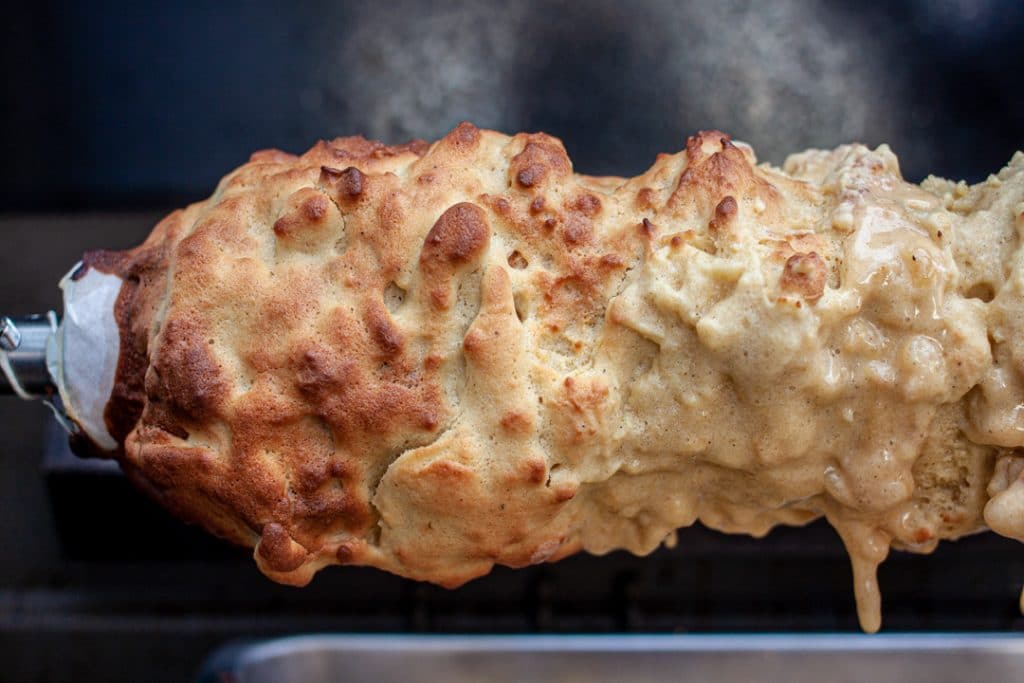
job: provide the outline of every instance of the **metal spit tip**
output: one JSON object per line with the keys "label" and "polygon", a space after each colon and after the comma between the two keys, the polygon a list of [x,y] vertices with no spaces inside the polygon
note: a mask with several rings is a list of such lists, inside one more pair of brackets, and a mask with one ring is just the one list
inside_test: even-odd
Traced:
{"label": "metal spit tip", "polygon": [[20,331],[9,316],[3,316],[0,320],[0,349],[7,351],[14,351],[20,346],[22,337]]}
{"label": "metal spit tip", "polygon": [[45,315],[32,315],[20,317],[0,316],[0,382],[0,395],[13,394],[26,399],[50,395],[53,384],[47,361],[47,348],[58,327],[56,315],[52,313]]}

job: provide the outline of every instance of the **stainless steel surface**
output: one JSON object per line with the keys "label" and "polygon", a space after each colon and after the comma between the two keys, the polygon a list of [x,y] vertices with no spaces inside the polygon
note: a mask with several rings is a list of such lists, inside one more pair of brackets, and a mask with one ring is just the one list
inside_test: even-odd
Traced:
{"label": "stainless steel surface", "polygon": [[17,385],[30,397],[41,397],[49,395],[54,387],[47,367],[46,356],[47,343],[54,331],[54,325],[48,315],[31,315],[16,318],[4,317],[0,323],[0,354],[6,355],[9,370],[13,377],[9,376],[7,367],[0,375],[0,394],[19,394]]}
{"label": "stainless steel surface", "polygon": [[19,347],[21,340],[21,333],[9,316],[4,316],[0,321],[0,350],[7,351],[13,351]]}
{"label": "stainless steel surface", "polygon": [[991,681],[1024,681],[1024,638],[999,635],[874,635],[625,635],[603,636],[303,636],[229,647],[210,658],[200,677],[200,683],[220,682],[255,683],[290,681],[363,683],[418,682],[461,683],[470,681],[552,683],[666,683],[782,681],[805,683],[869,681],[876,683]]}

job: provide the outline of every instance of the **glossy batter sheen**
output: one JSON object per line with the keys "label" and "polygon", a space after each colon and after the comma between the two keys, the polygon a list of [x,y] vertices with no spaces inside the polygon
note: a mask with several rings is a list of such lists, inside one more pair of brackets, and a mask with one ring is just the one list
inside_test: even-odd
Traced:
{"label": "glossy batter sheen", "polygon": [[985,528],[1024,539],[1024,314],[1024,254],[1024,154],[997,175],[974,187],[931,178],[919,187],[903,182],[891,150],[851,146],[790,156],[782,170],[756,164],[751,150],[718,132],[702,132],[634,179],[575,176],[560,141],[545,135],[506,136],[462,124],[439,142],[390,147],[353,137],[319,144],[301,157],[264,151],[224,179],[211,199],[170,215],[136,251],[89,255],[85,262],[127,278],[118,302],[122,354],[107,420],[125,470],[166,505],[220,535],[254,546],[258,566],[274,580],[302,585],[328,563],[369,565],[451,587],[488,572],[495,563],[517,566],[556,560],[579,550],[648,553],[697,520],[720,531],[764,535],[776,524],[799,525],[825,515],[851,552],[861,625],[872,632],[881,624],[876,569],[892,547],[927,553],[939,542]]}

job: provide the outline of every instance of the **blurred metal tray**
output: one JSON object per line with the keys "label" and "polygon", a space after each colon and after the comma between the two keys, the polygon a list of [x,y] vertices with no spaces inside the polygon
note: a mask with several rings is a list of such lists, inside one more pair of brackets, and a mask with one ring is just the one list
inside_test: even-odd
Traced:
{"label": "blurred metal tray", "polygon": [[789,635],[406,636],[325,635],[292,637],[221,648],[206,662],[199,683],[369,683],[427,683],[510,682],[553,683],[720,683],[767,681],[805,683],[870,681],[874,683],[993,681],[1024,681],[1024,638],[998,634],[877,635],[814,635]]}

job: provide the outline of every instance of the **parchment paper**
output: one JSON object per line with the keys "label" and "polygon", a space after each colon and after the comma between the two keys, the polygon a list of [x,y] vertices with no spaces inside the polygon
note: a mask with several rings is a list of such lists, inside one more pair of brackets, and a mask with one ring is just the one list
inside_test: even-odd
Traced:
{"label": "parchment paper", "polygon": [[64,297],[64,315],[57,333],[55,378],[65,410],[97,445],[106,450],[113,450],[118,446],[107,430],[104,419],[104,411],[112,390],[119,353],[120,337],[114,316],[114,307],[122,282],[121,278],[91,268],[76,281],[71,276],[80,267],[76,265],[60,282]]}

